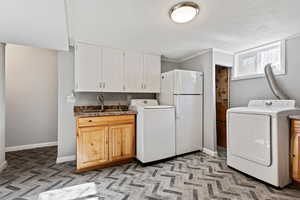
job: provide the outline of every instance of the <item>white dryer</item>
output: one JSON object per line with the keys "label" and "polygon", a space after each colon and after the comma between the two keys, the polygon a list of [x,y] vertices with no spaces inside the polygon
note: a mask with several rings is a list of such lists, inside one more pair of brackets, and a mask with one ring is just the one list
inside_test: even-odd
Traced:
{"label": "white dryer", "polygon": [[175,156],[175,107],[167,105],[159,105],[157,100],[153,99],[131,99],[130,109],[137,111],[136,142],[137,149],[136,155],[137,159],[143,163],[147,163]]}
{"label": "white dryer", "polygon": [[278,187],[283,187],[290,183],[291,181],[289,173],[290,168],[289,165],[289,122],[288,115],[300,114],[300,109],[295,107],[295,100],[254,100],[249,102],[248,107],[244,107],[232,108],[227,111],[227,131],[228,135],[227,140],[227,165],[263,181]]}

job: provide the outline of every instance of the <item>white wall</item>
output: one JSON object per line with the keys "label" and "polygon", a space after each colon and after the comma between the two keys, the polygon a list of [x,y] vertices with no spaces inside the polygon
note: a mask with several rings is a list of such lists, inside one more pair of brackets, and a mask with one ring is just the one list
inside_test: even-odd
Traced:
{"label": "white wall", "polygon": [[1,29],[0,41],[7,43],[24,45],[37,47],[51,49],[68,50],[68,31],[66,9],[64,0],[28,0],[24,1],[14,0],[10,0],[6,1],[1,1],[0,25]]}
{"label": "white wall", "polygon": [[6,109],[7,113],[6,118],[6,147],[10,147],[40,143],[57,142],[57,63],[56,65],[57,55],[56,51],[13,45],[6,45]]}
{"label": "white wall", "polygon": [[72,90],[74,89],[74,72],[73,68],[74,62],[74,56],[72,52],[58,52],[57,60],[58,72],[58,159],[62,159],[65,157],[70,156],[74,158],[76,146],[76,137],[75,120],[73,112],[74,103],[67,103],[67,97],[72,94]]}
{"label": "white wall", "polygon": [[234,58],[233,54],[226,52],[224,52],[220,50],[213,49],[213,56],[214,64],[217,65],[218,65],[226,67],[233,67],[234,63]]}
{"label": "white wall", "polygon": [[5,156],[5,45],[1,43],[0,44],[0,172],[4,169],[6,165]]}
{"label": "white wall", "polygon": [[[300,106],[300,81],[299,77],[300,73],[300,58],[299,54],[300,50],[300,36],[295,38],[291,38],[286,41],[286,67],[287,71],[286,75],[276,76],[276,79],[278,79],[278,82],[286,94],[297,101],[297,105]],[[248,101],[252,99],[275,99],[275,98],[268,86],[265,78],[254,78],[256,79],[241,80],[237,80],[231,81],[230,97],[231,99],[231,106],[243,106],[247,105]]]}
{"label": "white wall", "polygon": [[216,113],[215,100],[215,69],[213,66],[213,57],[212,48],[206,52],[198,56],[191,59],[185,61],[180,64],[181,68],[191,70],[200,71],[204,72],[204,130],[203,128],[204,136],[204,148],[208,149],[212,151],[216,151],[216,116],[215,111]]}
{"label": "white wall", "polygon": [[107,105],[119,105],[117,104],[124,105],[128,105],[131,99],[133,99],[138,98],[136,99],[143,98],[151,99],[155,98],[155,95],[153,94],[147,94],[127,93],[98,93],[90,92],[92,93],[86,92],[88,93],[83,92],[85,93],[77,93],[76,96],[76,106],[95,105],[99,105],[99,103],[97,100],[97,95],[102,94],[104,95],[104,104]]}

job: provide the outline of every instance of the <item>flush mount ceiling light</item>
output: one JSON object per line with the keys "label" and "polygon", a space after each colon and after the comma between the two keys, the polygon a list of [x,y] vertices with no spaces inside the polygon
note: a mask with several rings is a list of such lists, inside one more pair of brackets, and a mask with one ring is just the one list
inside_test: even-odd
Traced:
{"label": "flush mount ceiling light", "polygon": [[169,11],[169,15],[173,22],[174,21],[176,23],[186,23],[192,20],[198,15],[199,11],[199,5],[193,2],[180,2],[172,7]]}

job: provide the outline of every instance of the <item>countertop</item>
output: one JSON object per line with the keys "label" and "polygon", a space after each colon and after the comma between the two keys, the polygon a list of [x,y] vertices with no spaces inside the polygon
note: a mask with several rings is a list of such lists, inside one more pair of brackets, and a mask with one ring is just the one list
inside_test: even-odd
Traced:
{"label": "countertop", "polygon": [[97,111],[93,112],[76,112],[74,113],[75,117],[96,117],[107,116],[111,116],[128,115],[135,115],[138,113],[135,111],[129,110],[127,111],[109,111],[101,112]]}
{"label": "countertop", "polygon": [[130,110],[129,110],[127,106],[106,106],[104,107],[104,111],[100,112],[101,107],[99,106],[75,106],[74,109],[74,116],[77,117],[93,117],[110,116],[129,115],[136,115],[137,113],[136,111]]}
{"label": "countertop", "polygon": [[300,115],[292,115],[288,117],[291,119],[296,120],[300,120]]}

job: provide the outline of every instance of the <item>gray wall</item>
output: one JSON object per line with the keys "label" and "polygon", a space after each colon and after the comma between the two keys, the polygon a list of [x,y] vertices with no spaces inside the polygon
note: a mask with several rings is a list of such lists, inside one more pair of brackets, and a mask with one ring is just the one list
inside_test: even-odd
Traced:
{"label": "gray wall", "polygon": [[[286,66],[287,74],[275,77],[278,79],[279,84],[283,89],[291,98],[296,100],[299,107],[300,105],[300,53],[299,55],[300,49],[300,37],[296,37],[298,38],[294,38],[286,40]],[[247,105],[248,101],[252,99],[275,99],[270,90],[268,86],[265,77],[245,80],[237,80],[231,81],[230,89],[231,106],[243,106]]]}
{"label": "gray wall", "polygon": [[0,44],[0,173],[6,165],[5,158],[5,45],[1,43]]}
{"label": "gray wall", "polygon": [[[73,110],[74,105],[80,106],[85,105],[98,105],[96,96],[102,93],[76,93],[75,96],[76,102],[70,102],[66,99],[71,95],[74,88],[74,56],[73,49],[69,52],[58,52],[57,62],[58,70],[58,158],[57,162],[61,162],[75,159],[76,142],[76,138],[75,121]],[[104,93],[105,105],[115,105],[119,104],[125,105],[129,103],[130,99],[135,98],[155,98],[155,94],[138,94],[116,93]]]}
{"label": "gray wall", "polygon": [[6,45],[6,122],[6,147],[10,147],[33,144],[53,142],[57,142],[57,51],[13,45]]}
{"label": "gray wall", "polygon": [[161,72],[164,73],[162,72],[167,72],[173,70],[178,69],[180,68],[180,64],[178,63],[167,61],[162,60],[161,63]]}
{"label": "gray wall", "polygon": [[212,50],[206,51],[206,53],[185,61],[180,64],[181,68],[191,70],[200,71],[204,72],[204,130],[203,128],[204,136],[204,148],[208,149],[212,151],[216,151],[216,131],[215,98],[215,80],[214,76],[215,68],[211,66],[213,66],[213,55]]}

